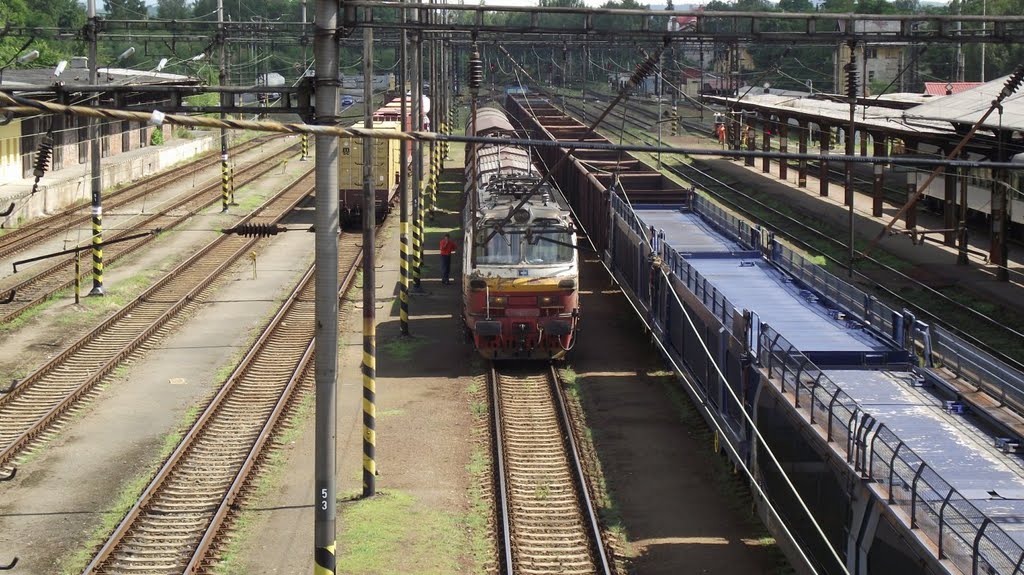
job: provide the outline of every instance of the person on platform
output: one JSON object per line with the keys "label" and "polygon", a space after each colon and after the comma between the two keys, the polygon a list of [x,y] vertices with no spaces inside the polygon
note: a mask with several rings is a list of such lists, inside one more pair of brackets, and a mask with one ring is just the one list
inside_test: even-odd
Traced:
{"label": "person on platform", "polygon": [[450,282],[450,277],[452,254],[455,253],[457,247],[454,241],[450,240],[450,234],[445,233],[440,242],[441,272],[441,283],[447,286]]}

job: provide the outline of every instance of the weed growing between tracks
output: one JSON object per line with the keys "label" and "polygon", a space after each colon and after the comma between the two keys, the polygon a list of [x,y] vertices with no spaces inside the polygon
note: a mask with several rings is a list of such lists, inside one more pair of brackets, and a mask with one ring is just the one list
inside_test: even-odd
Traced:
{"label": "weed growing between tracks", "polygon": [[257,509],[263,507],[259,502],[279,492],[287,466],[289,453],[284,448],[295,443],[314,413],[315,403],[315,395],[312,391],[312,377],[308,377],[298,392],[300,394],[274,436],[268,454],[260,465],[251,492],[245,499],[257,503],[251,506],[246,505],[231,523],[231,533],[211,571],[218,575],[244,575],[250,573],[248,566],[244,564],[244,559],[248,554],[254,529],[259,526],[265,512]]}
{"label": "weed growing between tracks", "polygon": [[[491,417],[488,386],[484,375],[476,376],[467,389],[470,405],[471,419],[470,424],[473,443],[467,470],[470,476],[469,498],[470,508],[466,521],[469,532],[471,556],[474,562],[472,572],[490,575],[497,575],[498,569],[497,558],[498,554],[497,537],[495,522],[496,510],[495,506],[493,457],[491,438]],[[482,372],[484,368],[483,362],[474,356],[473,365],[475,371]]]}
{"label": "weed growing between tracks", "polygon": [[398,362],[405,363],[413,359],[418,349],[432,342],[428,337],[411,335],[409,336],[402,336],[383,338],[383,341],[378,340],[377,348],[379,353],[387,361]]}
{"label": "weed growing between tracks", "polygon": [[570,367],[564,367],[558,370],[560,383],[566,392],[566,406],[577,436],[577,446],[580,452],[581,463],[586,469],[589,490],[597,508],[605,546],[613,553],[612,561],[616,573],[627,573],[626,560],[634,555],[629,543],[629,536],[614,497],[606,482],[594,443],[592,431],[586,423],[585,413],[582,406],[583,396],[583,388],[579,385],[578,374]]}
{"label": "weed growing between tracks", "polygon": [[661,383],[677,411],[681,421],[692,433],[696,442],[709,446],[708,451],[702,451],[712,475],[714,484],[727,502],[731,511],[745,518],[754,529],[758,538],[746,542],[747,545],[768,547],[774,565],[772,571],[764,575],[795,575],[795,571],[791,566],[784,554],[758,517],[754,508],[753,498],[744,475],[738,473],[728,460],[713,450],[714,434],[681,387],[674,373],[667,371],[662,372],[648,372],[648,377]]}

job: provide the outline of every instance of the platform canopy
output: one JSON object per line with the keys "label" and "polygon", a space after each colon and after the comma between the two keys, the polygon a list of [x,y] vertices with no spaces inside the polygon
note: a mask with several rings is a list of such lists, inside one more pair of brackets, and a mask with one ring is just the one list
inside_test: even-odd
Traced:
{"label": "platform canopy", "polygon": [[[944,121],[952,124],[973,125],[989,108],[1006,83],[1008,76],[1004,76],[971,89],[939,98],[935,100],[903,111],[902,117],[909,123],[920,120],[933,121]],[[1019,90],[1003,102],[1003,113],[995,112],[984,122],[983,127],[996,131],[1003,130],[1024,131],[1024,91]]]}

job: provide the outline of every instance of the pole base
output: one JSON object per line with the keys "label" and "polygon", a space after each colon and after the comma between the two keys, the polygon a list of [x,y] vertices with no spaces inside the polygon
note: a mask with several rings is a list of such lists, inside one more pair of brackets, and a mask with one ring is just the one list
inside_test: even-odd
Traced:
{"label": "pole base", "polygon": [[102,287],[98,286],[94,286],[90,291],[88,295],[91,296],[95,296],[102,297],[106,295]]}
{"label": "pole base", "polygon": [[228,213],[228,211],[229,211],[227,207],[224,207],[221,212],[222,213]]}

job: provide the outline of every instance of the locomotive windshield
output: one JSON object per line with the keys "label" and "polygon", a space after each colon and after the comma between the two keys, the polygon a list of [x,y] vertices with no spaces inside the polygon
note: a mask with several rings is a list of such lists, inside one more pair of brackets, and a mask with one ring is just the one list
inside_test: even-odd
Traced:
{"label": "locomotive windshield", "polygon": [[529,240],[524,233],[497,233],[483,246],[482,243],[492,231],[486,228],[477,233],[475,244],[475,262],[481,265],[550,265],[571,263],[574,257],[571,234],[567,232],[548,231],[536,233]]}

